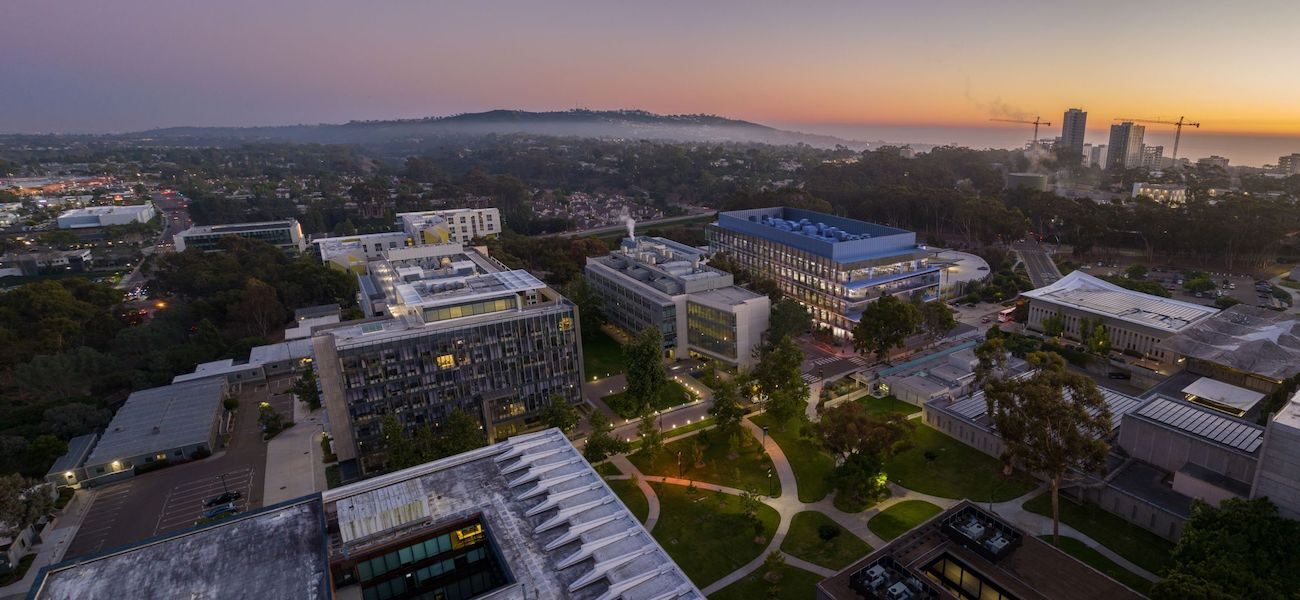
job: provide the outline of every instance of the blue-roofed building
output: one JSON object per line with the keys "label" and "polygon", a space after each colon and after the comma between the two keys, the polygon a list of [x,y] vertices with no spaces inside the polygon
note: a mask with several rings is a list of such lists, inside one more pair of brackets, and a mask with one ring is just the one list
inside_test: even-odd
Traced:
{"label": "blue-roofed building", "polygon": [[813,211],[784,207],[773,207],[719,213],[718,220],[706,229],[712,252],[724,252],[740,266],[754,274],[775,280],[785,295],[802,303],[808,308],[816,326],[829,327],[836,337],[849,337],[867,304],[887,293],[908,300],[929,301],[938,298],[940,286],[940,267],[930,265],[931,251],[917,242],[914,232]]}

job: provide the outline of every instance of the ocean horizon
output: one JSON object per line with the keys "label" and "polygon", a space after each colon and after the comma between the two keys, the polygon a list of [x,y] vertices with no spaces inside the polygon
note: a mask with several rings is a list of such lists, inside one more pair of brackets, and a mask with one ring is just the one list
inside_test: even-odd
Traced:
{"label": "ocean horizon", "polygon": [[[1009,149],[1023,146],[1032,139],[1032,125],[982,126],[906,125],[851,123],[775,123],[774,127],[809,133],[831,135],[854,141],[966,146],[977,149],[992,148]],[[1179,156],[1194,161],[1214,154],[1230,159],[1230,165],[1259,167],[1276,164],[1279,157],[1300,152],[1300,136],[1273,136],[1214,132],[1201,128],[1184,128],[1179,147]],[[1148,146],[1164,146],[1164,157],[1170,157],[1173,151],[1174,131],[1173,126],[1147,125],[1144,142]],[[1096,145],[1108,143],[1108,130],[1089,129],[1085,137],[1086,143]],[[1060,135],[1060,126],[1040,128],[1039,139],[1051,139]]]}

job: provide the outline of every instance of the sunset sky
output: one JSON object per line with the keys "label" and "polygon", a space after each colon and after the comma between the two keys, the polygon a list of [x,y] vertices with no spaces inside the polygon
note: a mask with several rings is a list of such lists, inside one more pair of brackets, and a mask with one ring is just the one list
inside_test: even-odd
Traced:
{"label": "sunset sky", "polygon": [[1022,2],[916,1],[907,2],[622,1],[250,0],[3,0],[4,33],[0,38],[0,132],[126,132],[158,126],[283,124],[429,116],[490,109],[640,108],[663,113],[711,113],[779,125],[886,124],[987,126],[989,116],[1043,116],[1055,123],[1064,109],[1075,105],[1090,111],[1090,129],[1102,130],[1116,117],[1191,117],[1205,124],[1201,132],[1300,135],[1300,77],[1293,63],[1300,54],[1300,2]]}

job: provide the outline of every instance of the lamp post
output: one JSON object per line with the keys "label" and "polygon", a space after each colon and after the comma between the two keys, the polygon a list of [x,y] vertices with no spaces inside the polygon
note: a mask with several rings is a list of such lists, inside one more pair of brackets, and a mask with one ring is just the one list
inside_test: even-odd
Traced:
{"label": "lamp post", "polygon": [[765,448],[767,436],[768,434],[769,428],[768,426],[764,426],[762,427],[763,437],[763,444],[764,448]]}
{"label": "lamp post", "polygon": [[681,461],[682,455],[680,449],[676,454],[677,460],[677,464],[679,475],[679,479],[683,474]]}
{"label": "lamp post", "polygon": [[773,497],[774,493],[772,485],[772,475],[773,473],[770,467],[767,472],[767,476],[769,483],[769,497]]}
{"label": "lamp post", "polygon": [[229,491],[226,480],[226,474],[222,474],[218,476],[223,485],[223,492],[229,493]]}

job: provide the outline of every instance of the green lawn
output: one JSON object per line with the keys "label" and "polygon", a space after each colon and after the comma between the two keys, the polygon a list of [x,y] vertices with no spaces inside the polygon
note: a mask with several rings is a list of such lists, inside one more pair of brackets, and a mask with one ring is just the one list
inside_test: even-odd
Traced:
{"label": "green lawn", "polygon": [[835,467],[834,457],[822,448],[819,442],[799,436],[798,425],[790,424],[784,432],[774,426],[771,418],[765,414],[752,417],[752,421],[757,425],[770,427],[768,435],[775,440],[787,458],[797,478],[798,495],[800,502],[811,503],[822,499],[831,491],[827,478]]}
{"label": "green lawn", "polygon": [[[812,600],[816,597],[815,586],[823,578],[819,575],[786,564],[780,569],[781,579],[774,585],[762,579],[763,573],[761,569],[752,573],[738,581],[709,596],[710,600],[744,600],[765,599],[788,600]],[[774,594],[770,592],[774,586],[776,590]]]}
{"label": "green lawn", "polygon": [[[652,410],[661,410],[688,402],[686,388],[676,381],[669,379],[652,405]],[[601,400],[618,415],[626,419],[635,419],[639,417],[639,408],[625,392],[619,392],[605,397]]]}
{"label": "green lawn", "polygon": [[[1060,500],[1060,518],[1062,523],[1067,524],[1140,567],[1157,575],[1161,574],[1170,564],[1173,544],[1162,538],[1103,510],[1092,504],[1077,504],[1062,496]],[[1045,493],[1023,504],[1024,509],[1051,518],[1051,502],[1050,493]]]}
{"label": "green lawn", "polygon": [[645,524],[649,511],[648,499],[636,484],[630,480],[607,480],[606,482],[639,521]]}
{"label": "green lawn", "polygon": [[871,531],[886,540],[892,540],[922,523],[942,511],[942,508],[928,502],[917,500],[905,500],[887,508],[870,519],[868,526]]}
{"label": "green lawn", "polygon": [[[871,546],[824,514],[816,511],[799,512],[794,516],[789,530],[781,546],[781,550],[791,555],[833,570],[840,570],[872,551]],[[827,542],[819,536],[819,528],[826,526],[833,527],[840,533]]]}
{"label": "green lawn", "polygon": [[[885,464],[885,471],[890,481],[915,491],[940,497],[958,499],[964,498],[979,502],[993,501],[997,502],[1010,500],[1028,493],[1036,487],[1035,480],[1019,472],[1008,479],[1001,476],[1001,465],[998,460],[960,442],[926,425],[918,424],[911,437],[912,447],[896,455]],[[927,458],[928,451],[933,458]]]}
{"label": "green lawn", "polygon": [[685,486],[650,483],[660,501],[661,513],[653,534],[677,564],[698,587],[703,588],[761,555],[768,542],[775,533],[780,517],[775,510],[765,505],[759,508],[758,518],[764,528],[761,538],[756,538],[753,526],[741,513],[739,497],[722,493],[720,506],[717,496],[712,492],[701,490],[692,495]]}
{"label": "green lawn", "polygon": [[921,408],[903,401],[899,400],[892,396],[886,396],[881,398],[877,398],[872,396],[868,396],[855,400],[864,406],[869,414],[876,416],[882,416],[890,414],[896,414],[907,416],[921,411]]}
{"label": "green lawn", "polygon": [[624,372],[626,369],[623,351],[621,344],[602,330],[591,332],[583,331],[583,355],[584,369],[586,376],[589,381],[593,378],[603,378]]}
{"label": "green lawn", "polygon": [[616,465],[610,462],[606,461],[595,466],[594,468],[601,476],[617,476],[623,474]]}
{"label": "green lawn", "polygon": [[[662,451],[656,455],[654,461],[646,452],[638,451],[628,457],[643,474],[687,479],[754,491],[765,495],[769,490],[769,480],[768,473],[771,468],[770,458],[760,449],[758,441],[749,436],[745,445],[739,451],[736,459],[729,458],[727,445],[713,429],[681,440],[665,444]],[[704,447],[703,466],[698,468],[693,465],[689,447],[693,443],[701,443]],[[772,486],[778,497],[781,491],[774,472]],[[681,452],[681,472],[678,464],[677,453]]]}
{"label": "green lawn", "polygon": [[[1076,538],[1061,535],[1059,549],[1086,564],[1127,586],[1143,594],[1147,594],[1152,584],[1145,579],[1122,567]],[[1045,543],[1052,544],[1052,535],[1040,536]]]}

